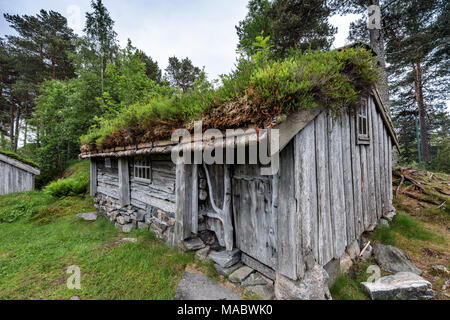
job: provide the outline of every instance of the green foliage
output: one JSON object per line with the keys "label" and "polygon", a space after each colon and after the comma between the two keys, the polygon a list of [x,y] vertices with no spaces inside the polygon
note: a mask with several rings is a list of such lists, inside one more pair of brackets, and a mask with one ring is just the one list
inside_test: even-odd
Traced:
{"label": "green foliage", "polygon": [[398,213],[394,219],[390,224],[389,227],[380,227],[376,228],[373,234],[373,239],[377,240],[385,244],[396,245],[398,244],[398,235],[401,235],[409,239],[413,239],[427,241],[434,239],[436,236],[435,234],[423,228],[423,223],[422,223],[406,215]]}
{"label": "green foliage", "polygon": [[17,160],[24,163],[34,167],[39,168],[39,165],[33,161],[26,158],[16,153],[8,151],[0,150],[0,154],[2,154],[9,157]]}
{"label": "green foliage", "polygon": [[374,58],[370,52],[361,48],[351,48],[326,52],[316,51],[296,52],[287,59],[279,60],[270,59],[268,38],[258,36],[255,44],[257,51],[250,60],[240,59],[236,72],[221,77],[222,85],[216,89],[201,76],[195,83],[192,91],[182,95],[175,95],[170,99],[156,98],[144,105],[137,104],[121,110],[117,118],[100,121],[100,129],[91,129],[89,134],[82,137],[82,143],[91,145],[96,143],[99,147],[106,137],[118,136],[120,132],[147,134],[149,129],[154,129],[162,122],[169,120],[178,121],[178,125],[197,119],[209,119],[212,111],[216,107],[243,97],[251,107],[264,109],[271,114],[287,113],[299,108],[314,108],[320,104],[328,107],[337,115],[343,108],[350,107],[356,103],[360,94],[369,89],[378,79],[378,75]]}
{"label": "green foliage", "polygon": [[11,194],[0,197],[0,222],[12,222],[18,219],[24,218],[28,218],[32,217],[35,213],[53,203],[55,201],[51,195],[46,195],[39,191],[31,191],[27,192],[18,194]]}
{"label": "green foliage", "polygon": [[332,287],[330,288],[330,292],[332,296],[333,300],[368,300],[367,296],[364,292],[361,285],[353,278],[346,274],[341,274],[336,280]]}
{"label": "green foliage", "polygon": [[262,35],[266,37],[270,36],[271,50],[276,56],[285,57],[289,55],[289,51],[293,48],[301,50],[312,49],[329,49],[333,41],[336,30],[328,21],[331,11],[326,0],[276,0],[272,1],[264,0],[250,0],[248,6],[249,10],[244,20],[240,21],[236,29],[239,39],[238,49],[250,56],[256,52],[257,48],[254,42],[257,37]]}
{"label": "green foliage", "polygon": [[54,197],[59,198],[67,196],[72,196],[77,195],[84,194],[88,191],[89,181],[90,181],[89,177],[90,173],[89,168],[89,161],[83,161],[82,163],[73,165],[66,170],[66,172],[70,172],[70,176],[59,179],[47,185],[44,189],[44,193],[48,194]]}
{"label": "green foliage", "polygon": [[186,57],[186,58],[180,60],[174,56],[169,58],[165,76],[166,80],[175,88],[180,90],[185,93],[193,89],[195,83],[204,73],[201,69],[193,65],[190,59]]}

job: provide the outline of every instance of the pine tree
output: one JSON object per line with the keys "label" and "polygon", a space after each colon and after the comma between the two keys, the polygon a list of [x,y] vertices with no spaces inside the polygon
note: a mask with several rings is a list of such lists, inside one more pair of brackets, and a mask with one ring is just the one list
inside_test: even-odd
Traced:
{"label": "pine tree", "polygon": [[269,36],[272,47],[272,51],[278,56],[284,56],[289,52],[290,48],[295,48],[305,50],[309,48],[316,49],[329,49],[333,41],[336,30],[328,21],[331,11],[325,0],[275,0],[271,2],[267,0],[250,0],[248,7],[249,11],[246,17],[236,28],[239,39],[238,48],[242,50],[250,56],[255,52],[254,43],[258,35]]}
{"label": "pine tree", "polygon": [[194,83],[198,80],[201,75],[203,71],[198,67],[194,66],[189,58],[185,58],[181,60],[174,56],[169,58],[168,67],[164,70],[166,71],[165,78],[173,87],[177,89],[181,89],[183,93],[185,93],[190,90],[194,88]]}

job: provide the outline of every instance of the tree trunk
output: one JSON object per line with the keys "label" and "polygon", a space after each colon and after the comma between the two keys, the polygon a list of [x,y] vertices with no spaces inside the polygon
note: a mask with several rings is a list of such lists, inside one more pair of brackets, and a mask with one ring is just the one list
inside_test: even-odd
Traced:
{"label": "tree trunk", "polygon": [[15,135],[14,148],[14,152],[17,152],[18,146],[18,145],[20,130],[19,126],[20,122],[20,108],[17,108],[17,115],[15,121]]}
{"label": "tree trunk", "polygon": [[[377,55],[380,69],[381,67],[381,78],[377,85],[379,89],[382,101],[389,112],[390,109],[389,98],[388,81],[386,69],[385,52],[384,45],[384,39],[382,30],[376,29],[369,29],[370,39],[370,44],[373,49]],[[379,0],[371,0],[371,5],[375,5],[379,6]]]}
{"label": "tree trunk", "polygon": [[11,101],[10,108],[10,138],[11,148],[13,151],[14,147],[14,116],[15,112],[14,103],[15,102]]}
{"label": "tree trunk", "polygon": [[415,74],[414,82],[415,96],[418,109],[419,121],[420,149],[422,158],[425,165],[428,163],[429,159],[428,139],[426,119],[426,109],[424,103],[423,94],[422,71],[420,62],[413,65],[414,70]]}

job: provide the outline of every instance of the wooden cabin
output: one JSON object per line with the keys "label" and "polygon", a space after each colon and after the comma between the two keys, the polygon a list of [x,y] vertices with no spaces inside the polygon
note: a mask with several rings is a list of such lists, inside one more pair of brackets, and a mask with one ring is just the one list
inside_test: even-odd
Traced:
{"label": "wooden cabin", "polygon": [[374,227],[379,219],[393,211],[392,203],[391,156],[393,147],[399,145],[388,113],[382,103],[377,90],[373,89],[368,96],[362,97],[357,108],[334,117],[324,108],[296,111],[274,127],[279,130],[279,169],[275,175],[260,175],[260,164],[173,164],[170,153],[177,142],[163,141],[117,148],[94,153],[82,153],[81,158],[91,158],[91,193],[95,198],[97,209],[126,232],[135,227],[150,228],[174,246],[182,245],[183,241],[209,230],[215,234],[220,245],[229,250],[236,248],[241,249],[243,262],[272,278],[278,273],[292,280],[301,279],[305,271],[305,257],[310,255],[322,266],[341,256],[349,245],[365,231]]}
{"label": "wooden cabin", "polygon": [[40,174],[40,170],[34,166],[27,162],[21,161],[19,157],[11,155],[13,154],[0,152],[0,195],[3,195],[11,193],[21,192],[33,190],[35,186],[35,176]]}

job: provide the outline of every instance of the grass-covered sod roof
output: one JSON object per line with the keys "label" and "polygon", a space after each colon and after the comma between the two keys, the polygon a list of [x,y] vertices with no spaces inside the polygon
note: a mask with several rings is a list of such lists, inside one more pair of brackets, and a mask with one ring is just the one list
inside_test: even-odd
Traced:
{"label": "grass-covered sod roof", "polygon": [[37,168],[39,168],[39,165],[31,160],[25,158],[13,152],[0,150],[0,154],[2,154],[6,156],[14,159],[19,161],[23,163],[31,166]]}
{"label": "grass-covered sod roof", "polygon": [[222,76],[222,84],[217,88],[206,82],[197,83],[196,88],[189,93],[157,98],[144,105],[133,105],[123,109],[115,119],[104,119],[99,123],[99,127],[91,130],[88,134],[82,137],[82,152],[93,152],[120,146],[134,145],[154,141],[169,139],[173,130],[179,128],[193,129],[193,120],[203,120],[203,130],[210,128],[225,129],[253,127],[264,128],[273,125],[278,115],[287,114],[296,110],[325,106],[337,115],[345,108],[356,106],[360,95],[369,91],[379,78],[379,74],[376,64],[376,59],[371,51],[361,47],[324,52],[320,51],[298,52],[288,58],[280,60],[266,58],[263,52],[259,52],[249,60],[241,60],[237,66],[237,70],[230,75]]}

